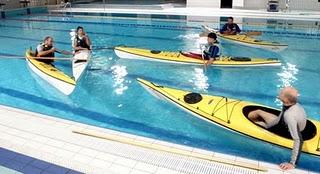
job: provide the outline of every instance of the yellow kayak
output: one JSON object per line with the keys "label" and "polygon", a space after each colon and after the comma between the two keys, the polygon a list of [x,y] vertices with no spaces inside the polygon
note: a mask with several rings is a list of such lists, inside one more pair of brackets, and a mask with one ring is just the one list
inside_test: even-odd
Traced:
{"label": "yellow kayak", "polygon": [[256,48],[260,48],[273,51],[281,51],[287,48],[289,46],[286,44],[282,44],[277,42],[273,42],[261,40],[258,40],[254,38],[244,34],[230,35],[225,35],[218,33],[220,32],[216,30],[207,26],[202,26],[202,29],[206,32],[212,32],[216,33],[219,39],[221,39],[238,44],[242,45]]}
{"label": "yellow kayak", "polygon": [[[288,148],[293,148],[293,141],[286,127],[275,126],[267,130],[255,124],[246,118],[249,112],[253,110],[259,109],[267,111],[277,115],[279,115],[280,111],[276,109],[250,102],[233,99],[221,96],[206,95],[162,86],[156,84],[142,79],[137,79],[142,86],[153,95],[158,98],[163,99],[181,108],[199,118],[229,130],[263,141]],[[304,141],[302,151],[306,153],[318,156],[320,155],[320,121],[308,120],[306,127],[302,134]]]}
{"label": "yellow kayak", "polygon": [[[204,61],[201,55],[195,53],[187,52],[175,52],[165,51],[151,50],[139,48],[127,47],[115,47],[114,50],[117,56],[121,58],[130,59],[138,59],[142,60],[155,61],[169,63],[185,64],[198,65],[203,65]],[[233,67],[241,67],[264,66],[280,66],[281,64],[279,60],[274,58],[260,58],[238,57],[224,56],[220,56],[217,60],[213,62],[212,66]]]}
{"label": "yellow kayak", "polygon": [[75,88],[76,84],[76,83],[75,79],[65,74],[61,71],[52,65],[51,64],[47,64],[43,62],[36,60],[31,50],[27,50],[26,53],[26,60],[29,67],[32,71],[44,80],[63,93],[67,95],[71,94]]}

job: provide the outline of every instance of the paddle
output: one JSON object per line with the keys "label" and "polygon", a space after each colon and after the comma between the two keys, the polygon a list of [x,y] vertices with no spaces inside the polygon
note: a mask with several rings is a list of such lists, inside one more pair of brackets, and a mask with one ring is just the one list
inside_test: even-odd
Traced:
{"label": "paddle", "polygon": [[[78,59],[63,57],[30,57],[33,59],[42,59],[57,60],[70,60],[68,61],[75,60],[88,60],[86,59]],[[0,58],[3,59],[26,59],[26,57],[22,56],[18,56],[4,55],[0,55]]]}
{"label": "paddle", "polygon": [[[214,29],[204,25],[201,26],[201,27],[204,31],[204,33],[201,33],[200,36],[208,36],[206,35],[210,32],[213,32],[218,33],[219,31],[219,30]],[[262,32],[260,31],[249,31],[245,33],[242,34],[249,36],[258,36],[262,35]]]}
{"label": "paddle", "polygon": [[112,50],[116,47],[114,46],[112,47],[93,47],[93,50],[101,50],[108,49]]}
{"label": "paddle", "polygon": [[201,54],[203,61],[204,70],[206,73],[206,63],[204,57],[203,48],[201,44],[200,45]]}
{"label": "paddle", "polygon": [[245,35],[250,36],[258,36],[262,35],[262,32],[260,31],[252,31],[244,33]]}

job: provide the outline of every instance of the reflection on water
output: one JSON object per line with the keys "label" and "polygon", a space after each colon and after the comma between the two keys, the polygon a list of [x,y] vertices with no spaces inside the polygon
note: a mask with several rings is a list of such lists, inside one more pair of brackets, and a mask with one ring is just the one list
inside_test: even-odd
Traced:
{"label": "reflection on water", "polygon": [[[276,86],[280,89],[283,88],[287,86],[293,86],[294,82],[298,80],[296,76],[297,76],[299,70],[296,67],[296,65],[288,63],[287,62],[286,66],[282,66],[282,72],[276,74],[280,77],[279,79],[281,83],[278,85]],[[280,106],[281,105],[282,105],[281,101],[278,99],[276,99],[275,103]]]}
{"label": "reflection on water", "polygon": [[199,37],[199,33],[192,33],[184,35],[179,35],[178,38],[183,38],[185,41],[186,47],[187,45],[188,50],[184,50],[184,51],[188,51],[196,53],[201,53],[201,50],[200,45],[206,44],[207,42],[207,38],[205,37]]}
{"label": "reflection on water", "polygon": [[297,75],[299,70],[295,67],[297,66],[289,63],[288,62],[286,66],[282,66],[282,70],[283,70],[282,72],[277,74],[280,78],[281,83],[277,86],[280,88],[282,88],[288,86],[292,86],[293,83],[297,80],[296,75]]}
{"label": "reflection on water", "polygon": [[125,78],[125,77],[128,73],[126,69],[126,66],[115,65],[111,67],[112,73],[112,77],[114,81],[113,88],[114,86],[116,94],[121,95],[128,89],[128,86],[126,84],[130,83],[130,81],[126,81]]}
{"label": "reflection on water", "polygon": [[193,89],[205,91],[209,88],[207,87],[209,87],[208,78],[204,73],[204,68],[194,68],[194,77],[190,80],[189,81],[194,84],[195,88]]}

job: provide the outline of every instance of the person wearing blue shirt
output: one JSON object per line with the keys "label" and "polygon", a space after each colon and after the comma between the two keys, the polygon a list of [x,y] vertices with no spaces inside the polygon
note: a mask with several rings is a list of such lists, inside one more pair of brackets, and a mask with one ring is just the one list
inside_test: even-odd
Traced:
{"label": "person wearing blue shirt", "polygon": [[220,28],[220,33],[226,35],[235,35],[241,32],[240,28],[239,27],[236,23],[233,23],[233,17],[228,17],[228,21],[222,28],[221,30]]}
{"label": "person wearing blue shirt", "polygon": [[203,57],[206,61],[207,60],[205,64],[206,66],[211,65],[216,58],[219,57],[219,50],[220,50],[218,45],[217,36],[215,33],[209,33],[207,37],[207,42],[208,42],[205,46],[203,53]]}

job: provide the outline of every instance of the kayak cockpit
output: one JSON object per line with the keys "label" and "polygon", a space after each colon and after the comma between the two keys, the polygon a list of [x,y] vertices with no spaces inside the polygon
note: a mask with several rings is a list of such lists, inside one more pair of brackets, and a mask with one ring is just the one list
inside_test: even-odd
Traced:
{"label": "kayak cockpit", "polygon": [[[245,117],[247,118],[249,113],[252,111],[259,109],[273,114],[279,116],[279,115],[281,111],[279,110],[274,109],[260,106],[251,105],[249,106],[245,106],[242,111]],[[301,133],[304,141],[305,140],[309,140],[313,138],[316,134],[317,130],[316,126],[309,120],[307,120],[307,123],[305,128]],[[292,139],[287,127],[282,126],[278,124],[268,129],[268,131],[269,131],[276,134],[280,136],[288,139]],[[258,124],[257,126],[259,126]]]}

